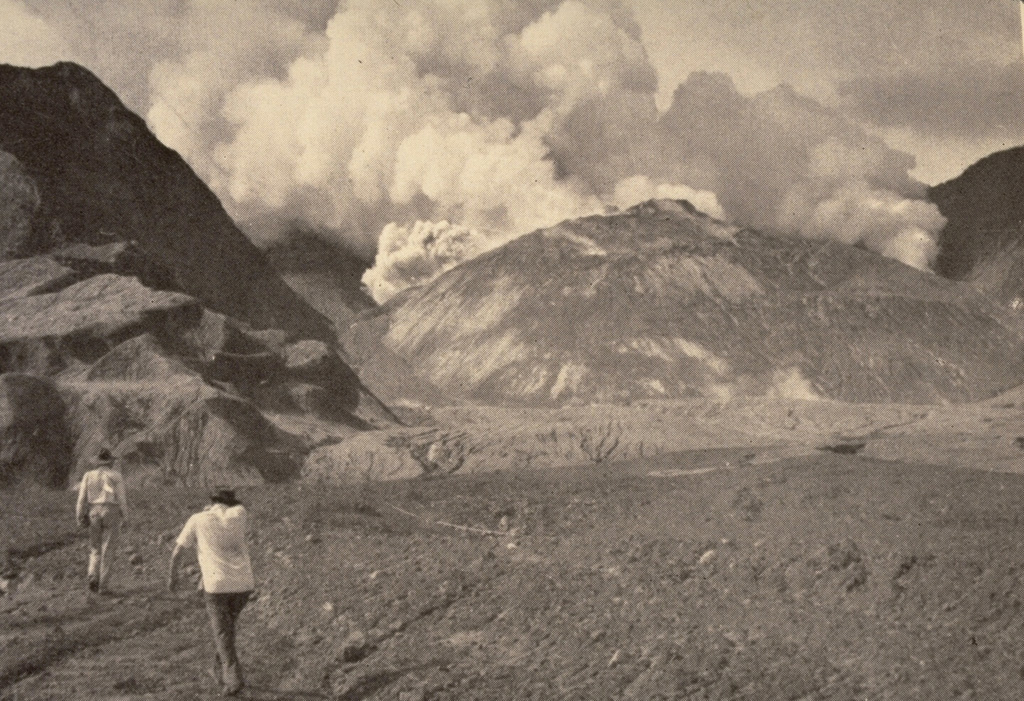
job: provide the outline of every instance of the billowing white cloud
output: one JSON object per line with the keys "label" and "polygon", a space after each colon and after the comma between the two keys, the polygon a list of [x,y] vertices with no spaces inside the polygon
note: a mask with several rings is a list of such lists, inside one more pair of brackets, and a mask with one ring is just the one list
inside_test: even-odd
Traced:
{"label": "billowing white cloud", "polygon": [[410,286],[426,283],[463,261],[475,257],[493,247],[496,239],[477,230],[443,221],[435,223],[419,221],[410,226],[386,225],[381,235],[375,265],[365,273],[363,280],[374,297],[378,302],[385,302],[402,290]]}
{"label": "billowing white cloud", "polygon": [[782,87],[748,97],[739,93],[727,75],[697,73],[677,88],[672,104],[659,123],[660,152],[665,155],[658,172],[662,177],[678,179],[716,192],[726,213],[740,223],[771,231],[859,244],[925,270],[935,255],[935,238],[946,222],[935,206],[924,200],[924,187],[907,175],[915,161],[910,155],[894,150],[837,111]]}
{"label": "billowing white cloud", "polygon": [[[915,161],[868,134],[844,114],[785,87],[741,94],[724,74],[696,73],[679,86],[665,114],[658,111],[659,79],[641,32],[655,10],[673,24],[680,15],[713,26],[707,8],[667,3],[654,9],[643,0],[405,0],[401,3],[364,0],[301,2],[297,0],[161,0],[131,4],[97,0],[88,9],[46,0],[0,0],[0,18],[14,18],[21,35],[39,39],[0,47],[0,57],[24,55],[25,63],[55,54],[85,62],[147,118],[159,137],[180,152],[213,188],[234,216],[265,236],[295,224],[335,234],[349,247],[378,260],[367,278],[380,300],[520,233],[651,197],[683,197],[713,215],[780,232],[857,242],[925,268],[942,220],[907,173]],[[680,55],[700,56],[714,40],[688,34],[672,46]],[[772,0],[788,16],[799,16],[798,2]],[[749,10],[727,1],[723,10],[741,17]],[[820,24],[821,12],[807,10],[807,22]],[[809,46],[809,55],[822,55],[823,46]]]}

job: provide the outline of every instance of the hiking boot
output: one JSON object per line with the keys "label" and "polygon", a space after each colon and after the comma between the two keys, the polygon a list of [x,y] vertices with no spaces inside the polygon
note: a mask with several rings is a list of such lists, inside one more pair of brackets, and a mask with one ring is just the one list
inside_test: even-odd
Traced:
{"label": "hiking boot", "polygon": [[88,583],[88,590],[94,593],[99,593],[99,584],[98,580],[90,579]]}

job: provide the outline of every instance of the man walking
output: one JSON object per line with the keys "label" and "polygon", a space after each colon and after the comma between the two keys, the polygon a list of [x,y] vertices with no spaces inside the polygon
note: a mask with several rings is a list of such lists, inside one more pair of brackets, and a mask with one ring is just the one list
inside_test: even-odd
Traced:
{"label": "man walking", "polygon": [[80,525],[89,528],[90,550],[87,576],[89,589],[93,592],[106,592],[120,530],[127,518],[128,512],[124,481],[120,472],[114,469],[114,459],[109,450],[103,448],[92,462],[97,467],[87,472],[81,480],[76,508],[76,518]]}
{"label": "man walking", "polygon": [[247,525],[247,512],[236,498],[233,489],[216,488],[210,496],[211,505],[190,517],[177,539],[171,558],[168,582],[168,590],[175,591],[178,567],[185,549],[195,547],[202,576],[204,598],[214,637],[216,656],[216,663],[213,672],[224,693],[231,696],[239,692],[244,685],[241,668],[235,649],[235,622],[248,600],[255,585],[246,541]]}

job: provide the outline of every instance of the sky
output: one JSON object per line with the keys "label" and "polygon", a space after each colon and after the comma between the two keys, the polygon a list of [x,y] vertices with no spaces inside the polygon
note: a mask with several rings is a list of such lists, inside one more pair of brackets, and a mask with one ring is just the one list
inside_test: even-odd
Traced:
{"label": "sky", "polygon": [[636,0],[634,6],[651,59],[660,74],[659,103],[664,104],[674,85],[694,70],[709,69],[728,72],[742,91],[763,90],[783,82],[828,104],[841,107],[886,138],[887,142],[916,156],[915,177],[933,185],[958,175],[964,168],[990,152],[1024,143],[1024,64],[1022,60],[1020,2],[1008,0],[899,0],[860,0],[812,2],[797,0],[726,0],[677,4],[660,0]]}
{"label": "sky", "polygon": [[265,241],[296,225],[328,233],[377,263],[365,280],[379,300],[533,228],[655,196],[686,198],[711,215],[779,232],[860,244],[927,270],[944,220],[924,198],[924,185],[947,180],[987,153],[1024,143],[1024,87],[1020,3],[1007,0],[850,0],[846,2],[793,0],[152,0],[142,3],[59,0],[0,0],[0,62],[35,67],[72,59],[96,73],[206,180],[251,236]]}

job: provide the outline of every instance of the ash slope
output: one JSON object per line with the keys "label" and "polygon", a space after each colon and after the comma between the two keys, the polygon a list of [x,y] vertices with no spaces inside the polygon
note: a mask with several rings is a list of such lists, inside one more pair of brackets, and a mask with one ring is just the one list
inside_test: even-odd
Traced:
{"label": "ash slope", "polygon": [[971,166],[960,176],[931,189],[929,197],[949,220],[940,237],[940,251],[936,266],[939,273],[953,279],[968,280],[998,302],[1010,305],[1024,299],[1024,179],[1024,147],[1017,147],[989,155]]}
{"label": "ash slope", "polygon": [[0,65],[0,149],[16,157],[32,182],[27,189],[39,189],[34,203],[29,197],[30,222],[4,237],[0,257],[19,258],[51,253],[71,244],[101,245],[127,241],[138,247],[145,261],[144,283],[188,293],[212,309],[243,320],[259,328],[278,327],[302,336],[330,340],[335,336],[330,322],[308,305],[279,278],[264,257],[227,215],[217,198],[175,152],[161,144],[138,116],[129,111],[112,91],[87,70],[73,63],[60,63],[47,68],[31,69]]}
{"label": "ash slope", "polygon": [[657,398],[778,395],[808,398],[816,396],[854,402],[892,401],[926,403],[982,399],[1024,381],[1018,360],[1024,339],[1020,327],[974,289],[916,270],[862,249],[835,243],[775,237],[726,225],[699,213],[687,202],[654,201],[611,217],[593,216],[535,232],[459,266],[381,310],[389,316],[384,341],[439,386],[479,400],[533,403],[618,402]]}

